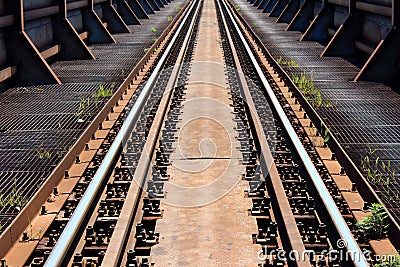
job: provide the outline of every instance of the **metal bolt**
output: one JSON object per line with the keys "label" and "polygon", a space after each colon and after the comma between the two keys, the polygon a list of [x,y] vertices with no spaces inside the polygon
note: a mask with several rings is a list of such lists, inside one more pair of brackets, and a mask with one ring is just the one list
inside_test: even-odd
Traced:
{"label": "metal bolt", "polygon": [[70,171],[66,170],[65,171],[64,177],[67,178],[69,177],[69,172]]}
{"label": "metal bolt", "polygon": [[105,255],[105,251],[100,251],[98,254],[98,263],[101,264],[103,260]]}
{"label": "metal bolt", "polygon": [[89,144],[87,142],[85,145],[85,150],[89,150]]}
{"label": "metal bolt", "polygon": [[138,263],[136,261],[136,254],[134,250],[130,249],[127,253],[127,264],[134,264]]}
{"label": "metal bolt", "polygon": [[47,213],[46,207],[47,206],[43,205],[41,207],[41,215],[46,215]]}
{"label": "metal bolt", "polygon": [[357,191],[357,187],[355,183],[352,183],[351,191],[353,192]]}
{"label": "metal bolt", "polygon": [[59,188],[55,187],[53,189],[53,194],[56,196],[60,195],[59,194],[58,189]]}
{"label": "metal bolt", "polygon": [[29,238],[28,231],[24,231],[23,234],[22,241],[26,241],[30,239]]}
{"label": "metal bolt", "polygon": [[81,263],[83,258],[81,254],[77,253],[74,255],[74,257],[73,262],[76,263]]}
{"label": "metal bolt", "polygon": [[45,261],[51,253],[51,251],[47,250],[44,252],[44,255]]}

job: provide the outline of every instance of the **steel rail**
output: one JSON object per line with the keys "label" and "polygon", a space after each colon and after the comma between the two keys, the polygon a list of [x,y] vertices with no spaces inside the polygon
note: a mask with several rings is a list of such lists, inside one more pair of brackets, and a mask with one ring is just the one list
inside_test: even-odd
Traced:
{"label": "steel rail", "polygon": [[[397,222],[392,213],[383,202],[358,168],[335,136],[336,135],[331,131],[328,143],[330,148],[336,155],[337,159],[346,170],[346,172],[349,177],[357,186],[357,190],[365,201],[369,203],[380,203],[388,214],[390,227],[388,235],[390,240],[396,247],[400,247],[400,239],[397,237],[400,236],[400,224]],[[251,28],[246,28],[254,40],[263,51],[269,62],[273,64],[275,69],[281,74],[284,81],[296,89],[293,92],[300,104],[301,104],[308,115],[318,129],[327,129],[324,121],[321,117],[305,98],[303,94],[299,90],[293,83],[289,75],[275,60],[260,39]],[[236,12],[236,15],[242,23],[245,22],[245,18]],[[232,7],[232,3],[228,4]]]}
{"label": "steel rail", "polygon": [[272,186],[273,192],[268,194],[277,200],[272,200],[274,204],[273,210],[274,216],[279,224],[278,228],[282,239],[287,240],[283,246],[288,251],[297,251],[301,255],[305,255],[304,259],[296,263],[298,267],[306,267],[310,265],[309,257],[306,254],[306,249],[297,225],[284,188],[272,155],[262,124],[253,100],[242,68],[237,53],[227,22],[222,9],[221,3],[217,1],[221,15],[223,24],[226,30],[227,37],[236,67],[237,72],[241,85],[241,94],[249,109],[249,123],[252,123],[255,131],[253,137],[258,139],[260,150],[259,157],[261,169],[263,174],[269,174],[270,180]]}
{"label": "steel rail", "polygon": [[155,149],[170,102],[178,80],[179,75],[184,64],[184,58],[185,52],[189,44],[189,39],[193,32],[196,21],[201,5],[198,4],[191,19],[192,19],[188,28],[174,67],[170,76],[168,83],[165,88],[165,93],[161,98],[156,116],[155,116],[135,171],[132,180],[136,184],[130,186],[118,220],[113,231],[113,234],[109,242],[107,251],[102,262],[102,266],[113,267],[121,266],[121,260],[125,254],[122,252],[127,250],[127,239],[129,235],[133,236],[134,228],[131,228],[137,214],[137,208],[142,197],[142,190],[147,179]]}
{"label": "steel rail", "polygon": [[326,187],[322,179],[296,133],[274,93],[269,83],[257,61],[250,47],[242,33],[232,14],[225,1],[222,0],[223,4],[236,31],[239,36],[242,43],[255,68],[260,79],[274,107],[300,158],[304,165],[306,170],[312,181],[326,209],[333,221],[336,229],[341,238],[346,242],[346,248],[350,255],[355,266],[360,267],[365,267],[370,266],[365,258],[363,253],[352,234],[334,201],[329,191]]}
{"label": "steel rail", "polygon": [[91,207],[98,196],[99,192],[110,173],[123,148],[124,141],[129,137],[131,130],[136,123],[140,116],[140,114],[152,90],[152,88],[174,44],[191,12],[197,1],[193,1],[190,7],[177,30],[172,38],[160,60],[150,76],[138,98],[133,106],[119,132],[99,168],[95,174],[86,191],[67,224],[44,265],[45,267],[64,266],[64,260],[69,250],[81,228],[83,223],[85,220]]}

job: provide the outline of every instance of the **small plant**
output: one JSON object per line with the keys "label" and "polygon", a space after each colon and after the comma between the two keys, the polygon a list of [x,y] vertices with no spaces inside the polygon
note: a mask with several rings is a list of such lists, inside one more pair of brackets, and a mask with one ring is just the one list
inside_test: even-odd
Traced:
{"label": "small plant", "polygon": [[32,222],[28,217],[28,224],[29,232],[28,230],[29,235],[29,239],[33,240],[40,237],[44,230],[43,228],[39,228],[37,232],[34,235],[33,230],[33,226]]}
{"label": "small plant", "polygon": [[11,206],[17,206],[22,207],[25,201],[24,201],[22,196],[20,192],[16,188],[16,186],[14,186],[12,190],[11,195],[9,197],[8,204]]}
{"label": "small plant", "polygon": [[[104,98],[111,96],[112,96],[113,92],[113,87],[112,87],[109,89],[105,89],[103,85],[100,85],[99,88],[95,94],[93,94],[94,101],[96,105],[96,107],[99,100],[99,99]],[[89,107],[88,105],[87,107]]]}
{"label": "small plant", "polygon": [[89,101],[85,98],[80,98],[80,102],[78,108],[77,106],[77,111],[75,112],[75,116],[80,117],[84,112],[86,107],[88,107],[87,103],[88,104],[90,105],[90,99]]}
{"label": "small plant", "polygon": [[256,22],[253,22],[252,26],[253,24],[253,28],[254,28],[258,25],[257,24]]}
{"label": "small plant", "polygon": [[145,53],[149,51],[148,50],[151,48],[145,48],[144,51]]}
{"label": "small plant", "polygon": [[281,65],[285,65],[290,69],[299,67],[298,63],[297,62],[293,60],[287,61],[285,59],[285,62],[281,56],[277,59],[277,64]]}
{"label": "small plant", "polygon": [[377,203],[373,203],[369,208],[371,215],[359,222],[357,224],[358,229],[362,230],[367,238],[371,240],[375,240],[384,238],[387,234],[389,226],[387,222],[388,215],[381,204]]}
{"label": "small plant", "polygon": [[168,16],[167,21],[170,22],[172,21],[172,16]]}
{"label": "small plant", "polygon": [[[381,161],[379,157],[374,158],[374,155],[377,150],[372,148],[369,145],[367,155],[364,156],[361,161],[361,169],[369,182],[376,185],[382,185],[386,186],[387,196],[388,200],[392,200],[392,196],[388,196],[390,192],[389,187],[397,188],[398,184],[396,177],[396,172],[392,169],[390,160],[386,162]],[[397,199],[399,198],[398,194],[393,196],[393,199]]]}
{"label": "small plant", "polygon": [[[291,77],[292,82],[297,86],[299,90],[309,102],[313,107],[333,107],[333,104],[331,102],[323,100],[321,92],[314,86],[314,82],[311,76],[307,76],[305,72],[301,73],[300,75],[296,73],[292,72]],[[293,60],[288,60],[290,61],[283,60],[281,56],[275,61],[280,65],[286,65],[290,71],[292,68],[298,68],[299,66],[297,62]]]}
{"label": "small plant", "polygon": [[276,59],[277,64],[281,65],[283,61],[283,59],[281,55],[277,60]]}
{"label": "small plant", "polygon": [[0,224],[0,233],[1,233],[4,227],[4,225],[2,224]]}
{"label": "small plant", "polygon": [[[316,107],[331,107],[333,106],[331,102],[326,102],[323,100],[321,92],[317,89],[315,88],[313,80],[310,76],[309,78],[304,72],[299,76],[298,74],[294,73],[291,74],[291,79],[293,82],[308,101],[310,102],[311,106]],[[288,64],[292,67],[289,68],[297,67],[298,66],[296,62],[289,63],[286,61],[280,64]]]}
{"label": "small plant", "polygon": [[151,30],[152,33],[156,33],[157,31],[155,27],[152,27]]}
{"label": "small plant", "polygon": [[61,158],[59,159],[63,158],[64,155],[68,153],[68,152],[71,148],[71,145],[66,145],[68,146],[65,146],[61,149],[63,150],[58,150],[57,153],[58,158]]}
{"label": "small plant", "polygon": [[156,42],[158,39],[158,37],[153,37],[152,40],[154,42]]}
{"label": "small plant", "polygon": [[14,181],[14,185],[10,194],[6,197],[2,194],[0,196],[0,207],[3,207],[7,205],[13,207],[20,209],[26,202],[25,198],[22,195],[19,190],[16,186],[16,181]]}
{"label": "small plant", "polygon": [[237,5],[236,4],[235,8],[237,11],[241,11],[241,7]]}
{"label": "small plant", "polygon": [[2,194],[0,194],[0,207],[4,207],[7,203],[7,199],[3,197],[5,196]]}
{"label": "small plant", "polygon": [[[96,93],[95,92],[92,96],[94,100],[96,106],[98,105],[99,99],[109,97],[113,95],[113,89],[114,91],[115,82],[113,86],[113,83],[110,88],[111,89],[105,89],[103,85],[99,85],[99,88]],[[88,105],[87,108],[89,107]]]}
{"label": "small plant", "polygon": [[382,260],[381,259],[379,263],[372,265],[375,267],[400,267],[400,256],[398,255],[387,255],[389,256],[385,257],[387,259]]}
{"label": "small plant", "polygon": [[286,65],[287,65],[289,69],[294,68],[295,68],[299,67],[298,63],[293,60],[289,60],[291,61],[286,61]]}
{"label": "small plant", "polygon": [[14,186],[11,193],[6,197],[5,198],[3,194],[0,195],[0,207],[3,207],[7,205],[14,207],[14,206],[20,208],[26,203],[25,199],[24,199],[19,191],[18,189],[17,191],[15,184]]}
{"label": "small plant", "polygon": [[104,89],[104,86],[102,85],[100,85],[98,91],[97,90],[97,95],[99,98],[103,98],[108,97],[113,95],[113,89]]}
{"label": "small plant", "polygon": [[44,147],[44,146],[43,142],[40,147],[36,150],[37,154],[37,157],[38,155],[39,159],[43,159],[47,158],[47,159],[51,157],[52,153]]}
{"label": "small plant", "polygon": [[178,7],[177,5],[175,9],[176,11],[177,13],[181,8],[181,6],[179,4]]}
{"label": "small plant", "polygon": [[325,131],[324,130],[323,132],[321,128],[321,134],[323,141],[323,146],[325,147],[327,144],[330,138],[330,132],[328,128],[326,128]]}

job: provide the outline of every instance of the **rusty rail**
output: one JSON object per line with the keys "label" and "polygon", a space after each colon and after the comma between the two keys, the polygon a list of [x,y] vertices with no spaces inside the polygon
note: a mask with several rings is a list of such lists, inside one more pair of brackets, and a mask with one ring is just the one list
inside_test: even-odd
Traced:
{"label": "rusty rail", "polygon": [[84,148],[86,144],[90,139],[92,135],[98,128],[99,123],[103,121],[109,112],[110,108],[114,106],[124,93],[125,89],[129,86],[138,74],[143,66],[149,59],[153,53],[154,49],[158,47],[161,42],[167,35],[169,33],[173,26],[186,11],[188,4],[186,4],[184,8],[179,12],[144,56],[138,63],[122,83],[111,98],[107,102],[103,108],[93,120],[56,168],[53,171],[46,180],[42,186],[25,206],[9,226],[4,231],[0,237],[0,244],[3,244],[0,248],[0,258],[3,258],[11,247],[17,242],[22,234],[27,228],[29,220],[37,215],[43,203],[45,203],[52,191],[64,177],[65,170],[69,169],[74,162],[76,157]]}
{"label": "rusty rail", "polygon": [[224,1],[223,4],[236,31],[241,40],[244,47],[253,64],[269,98],[293,144],[296,151],[304,165],[304,166],[312,181],[325,207],[333,221],[336,229],[342,239],[346,240],[347,244],[347,250],[351,253],[356,253],[357,257],[352,258],[354,265],[360,267],[367,267],[369,265],[362,252],[359,246],[355,240],[347,224],[342,216],[331,195],[304,147],[301,142],[274,93],[268,81],[258,63],[250,47],[227,4]]}

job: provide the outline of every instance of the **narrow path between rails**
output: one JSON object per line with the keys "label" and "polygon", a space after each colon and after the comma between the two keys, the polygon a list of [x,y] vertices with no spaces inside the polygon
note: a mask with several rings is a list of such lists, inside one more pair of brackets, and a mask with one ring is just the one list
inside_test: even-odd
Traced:
{"label": "narrow path between rails", "polygon": [[236,126],[232,111],[225,66],[215,4],[213,0],[205,0],[200,25],[184,102],[177,135],[179,139],[174,144],[175,150],[171,155],[172,165],[167,169],[171,179],[165,184],[166,197],[163,201],[164,217],[157,222],[156,232],[160,233],[160,241],[152,250],[151,261],[160,266],[249,266],[257,262],[257,253],[260,247],[252,242],[251,234],[258,230],[255,218],[248,215],[248,210],[252,205],[251,199],[244,197],[244,190],[248,188],[248,183],[240,178],[245,169],[241,162],[240,144],[237,140]]}

